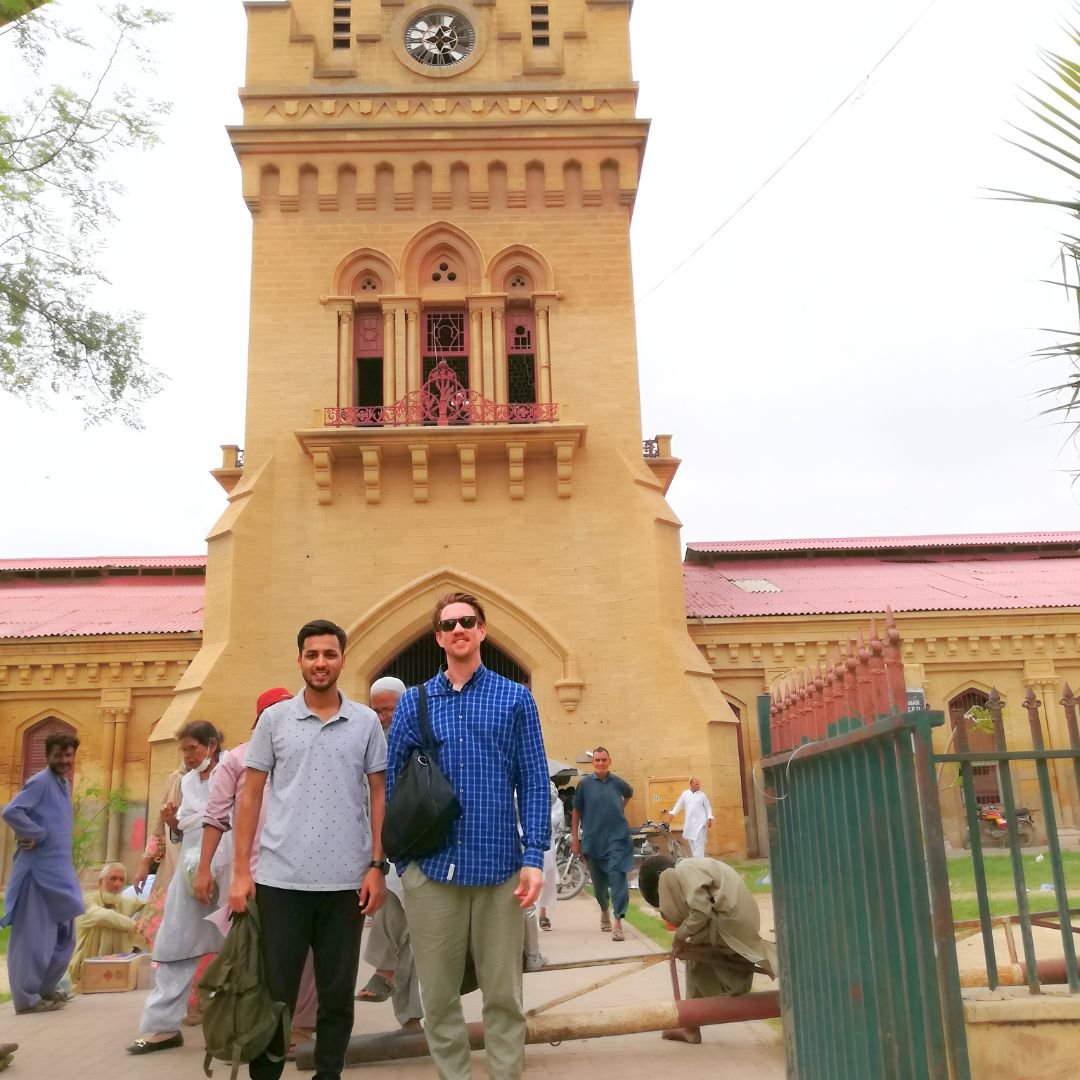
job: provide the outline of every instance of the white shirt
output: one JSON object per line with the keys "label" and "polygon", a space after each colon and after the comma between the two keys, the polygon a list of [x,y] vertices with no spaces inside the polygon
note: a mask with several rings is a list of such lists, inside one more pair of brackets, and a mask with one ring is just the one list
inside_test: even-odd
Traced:
{"label": "white shirt", "polygon": [[679,797],[678,801],[670,812],[673,817],[681,811],[686,812],[682,831],[685,838],[690,839],[700,836],[706,831],[708,821],[713,820],[713,815],[707,796],[700,789],[696,792],[686,789]]}

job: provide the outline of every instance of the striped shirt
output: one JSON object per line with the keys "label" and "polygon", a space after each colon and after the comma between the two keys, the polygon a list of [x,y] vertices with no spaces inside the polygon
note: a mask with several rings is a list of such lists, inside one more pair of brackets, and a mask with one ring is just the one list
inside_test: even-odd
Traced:
{"label": "striped shirt", "polygon": [[[550,802],[548,770],[537,708],[530,691],[480,665],[462,689],[456,692],[443,671],[426,683],[429,721],[437,744],[437,763],[455,788],[463,816],[453,825],[447,846],[435,854],[417,860],[428,879],[466,886],[483,886],[501,883],[525,866],[543,869],[543,853],[550,846]],[[413,748],[422,744],[417,712],[418,690],[413,686],[400,698],[390,732],[387,771],[387,800],[391,798],[394,782]],[[515,796],[521,813],[523,835],[519,832]],[[397,867],[402,873],[408,860],[400,860]]]}

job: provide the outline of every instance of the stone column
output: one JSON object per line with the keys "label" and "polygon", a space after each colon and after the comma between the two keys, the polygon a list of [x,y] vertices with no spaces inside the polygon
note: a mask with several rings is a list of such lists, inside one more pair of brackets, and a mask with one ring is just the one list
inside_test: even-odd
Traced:
{"label": "stone column", "polygon": [[383,406],[391,406],[398,398],[395,363],[396,353],[396,324],[395,311],[393,307],[388,306],[383,309],[384,328],[383,333]]}
{"label": "stone column", "polygon": [[493,391],[494,400],[500,404],[506,404],[508,399],[505,347],[504,314],[504,308],[502,300],[492,304],[491,313],[492,335]]}
{"label": "stone column", "polygon": [[[114,725],[115,733],[110,787],[109,791],[110,797],[123,795],[125,783],[125,764],[127,727],[131,709],[117,709],[114,713]],[[122,854],[122,844],[123,812],[109,810],[106,852],[106,861],[118,861]]]}
{"label": "stone column", "polygon": [[482,313],[482,329],[484,346],[483,361],[483,391],[485,398],[494,401],[495,397],[493,321],[491,303],[484,303]]}
{"label": "stone column", "polygon": [[353,404],[352,386],[353,382],[353,367],[355,362],[354,349],[354,305],[351,299],[339,303],[338,312],[337,383],[337,399],[336,403],[339,408]]}
{"label": "stone column", "polygon": [[408,393],[419,388],[422,384],[422,378],[419,342],[419,304],[410,304],[405,307],[406,329],[405,392]]}
{"label": "stone column", "polygon": [[487,392],[484,380],[484,364],[485,354],[483,332],[483,308],[478,302],[471,300],[467,302],[470,322],[469,361],[469,387],[484,396]]}
{"label": "stone column", "polygon": [[552,402],[552,392],[550,362],[550,348],[549,325],[548,320],[550,308],[548,304],[537,304],[535,311],[536,317],[537,341],[537,357],[539,372],[539,384],[537,388],[539,401],[546,404]]}

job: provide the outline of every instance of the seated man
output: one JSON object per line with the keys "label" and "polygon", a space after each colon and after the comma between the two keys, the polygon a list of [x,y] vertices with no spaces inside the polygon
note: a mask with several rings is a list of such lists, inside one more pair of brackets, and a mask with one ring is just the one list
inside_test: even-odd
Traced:
{"label": "seated man", "polygon": [[[687,997],[736,996],[750,991],[756,966],[775,979],[777,968],[775,945],[760,938],[760,912],[752,894],[735,870],[714,858],[689,858],[677,862],[666,856],[651,856],[641,864],[638,881],[640,894],[651,906],[658,908],[665,922],[674,930],[673,953],[678,957],[688,946],[699,947],[708,954],[686,959]],[[681,1028],[663,1032],[665,1038],[695,1043],[702,1041],[699,1028]]]}
{"label": "seated man", "polygon": [[127,898],[122,896],[126,881],[126,870],[122,863],[110,863],[103,867],[99,875],[99,888],[95,891],[84,896],[86,912],[75,920],[76,947],[67,972],[74,984],[80,980],[84,961],[95,957],[131,952],[137,940],[141,943],[142,939],[136,930],[134,916],[146,902],[141,898]]}

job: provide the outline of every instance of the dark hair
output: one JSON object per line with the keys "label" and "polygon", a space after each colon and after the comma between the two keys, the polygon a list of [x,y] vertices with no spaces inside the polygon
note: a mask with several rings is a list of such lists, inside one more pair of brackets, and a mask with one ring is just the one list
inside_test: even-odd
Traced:
{"label": "dark hair", "polygon": [[610,752],[607,748],[602,746],[598,746],[591,752],[593,756],[594,755],[599,752],[602,752],[606,754],[610,757]]}
{"label": "dark hair", "polygon": [[337,638],[341,652],[344,653],[347,641],[346,631],[336,624],[328,620],[311,620],[300,628],[297,637],[298,652],[302,654],[304,650],[304,643],[308,638],[327,635],[333,635]]}
{"label": "dark hair", "polygon": [[668,856],[656,855],[645,859],[640,868],[638,878],[638,887],[640,895],[652,907],[659,908],[658,882],[661,875],[664,871],[675,866],[674,860]]}
{"label": "dark hair", "polygon": [[177,741],[190,737],[201,745],[208,747],[211,740],[216,741],[219,752],[223,747],[223,738],[221,733],[212,723],[202,720],[194,720],[187,723],[177,732],[176,737]]}
{"label": "dark hair", "polygon": [[53,750],[57,748],[78,750],[80,743],[78,737],[72,734],[63,732],[54,732],[46,737],[44,744],[45,753],[47,757],[51,755]]}
{"label": "dark hair", "polygon": [[433,629],[437,632],[442,610],[449,605],[460,603],[471,606],[476,613],[480,624],[486,626],[486,619],[484,609],[481,603],[474,595],[459,591],[443,594],[438,600],[432,614],[432,621]]}

